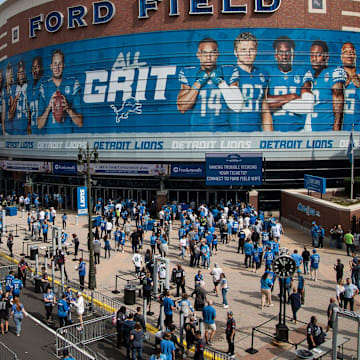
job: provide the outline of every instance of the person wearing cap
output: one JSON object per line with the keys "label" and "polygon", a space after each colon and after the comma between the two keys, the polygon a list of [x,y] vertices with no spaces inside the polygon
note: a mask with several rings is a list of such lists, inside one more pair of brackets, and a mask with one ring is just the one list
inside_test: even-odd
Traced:
{"label": "person wearing cap", "polygon": [[228,343],[228,350],[227,354],[231,356],[235,355],[234,354],[234,341],[236,329],[236,323],[234,318],[233,317],[233,312],[228,310],[227,315],[227,319],[225,331],[226,337],[226,339]]}
{"label": "person wearing cap", "polygon": [[315,221],[313,221],[312,224],[311,232],[312,244],[313,247],[318,247],[318,231],[319,229]]}
{"label": "person wearing cap", "polygon": [[318,280],[319,266],[320,261],[320,257],[317,253],[317,249],[313,249],[313,253],[310,258],[310,270],[311,278],[313,281],[317,281]]}
{"label": "person wearing cap", "polygon": [[78,270],[79,275],[80,289],[83,290],[84,290],[85,279],[86,271],[86,265],[82,258],[79,258],[79,265],[74,269]]}
{"label": "person wearing cap", "polygon": [[84,303],[84,299],[81,292],[77,292],[76,300],[71,302],[75,306],[78,317],[80,324],[80,326],[76,329],[81,330],[83,329],[83,315],[85,308]]}

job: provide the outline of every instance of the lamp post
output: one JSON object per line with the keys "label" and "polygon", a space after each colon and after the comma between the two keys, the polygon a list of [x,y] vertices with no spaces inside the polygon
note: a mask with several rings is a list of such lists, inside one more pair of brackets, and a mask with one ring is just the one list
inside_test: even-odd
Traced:
{"label": "lamp post", "polygon": [[89,289],[94,290],[96,287],[96,279],[94,257],[93,237],[92,226],[92,216],[91,193],[91,182],[90,163],[94,162],[98,162],[98,155],[97,148],[90,150],[89,144],[87,141],[86,149],[79,147],[78,156],[78,164],[82,164],[86,163],[86,176],[87,194],[88,216],[88,235],[89,259]]}

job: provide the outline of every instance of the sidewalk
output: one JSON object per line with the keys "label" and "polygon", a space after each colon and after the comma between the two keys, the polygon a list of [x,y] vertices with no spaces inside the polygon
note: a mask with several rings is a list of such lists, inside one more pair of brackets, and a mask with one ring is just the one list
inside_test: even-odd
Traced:
{"label": "sidewalk", "polygon": [[[228,294],[229,308],[224,310],[221,303],[221,297],[217,298],[212,291],[213,286],[211,276],[207,270],[202,269],[204,277],[206,290],[209,291],[208,297],[213,300],[217,315],[217,330],[212,347],[227,352],[227,345],[225,337],[226,311],[232,310],[237,323],[236,342],[235,346],[236,358],[253,359],[271,359],[278,356],[283,350],[270,345],[271,338],[256,333],[254,347],[260,351],[255,355],[249,355],[245,351],[251,345],[251,328],[278,314],[279,306],[277,295],[279,291],[276,284],[273,296],[274,307],[268,308],[262,313],[260,307],[260,277],[263,272],[263,267],[257,275],[243,267],[244,255],[237,254],[237,242],[232,242],[227,245],[219,244],[219,253],[211,258],[211,269],[216,261],[226,274],[230,290]],[[318,249],[321,258],[320,271],[320,279],[317,283],[306,279],[306,293],[305,306],[300,309],[298,313],[299,319],[307,323],[312,315],[316,314],[320,323],[326,326],[327,321],[326,312],[330,297],[335,296],[335,273],[332,268],[338,257],[345,265],[345,276],[349,276],[348,259],[344,250],[326,249]],[[96,268],[97,290],[104,294],[115,298],[122,302],[125,282],[119,281],[118,286],[121,294],[115,295],[111,292],[115,289],[115,274],[133,272],[131,245],[126,244],[124,254],[117,252],[111,252],[111,259],[101,258],[100,264]],[[178,239],[177,232],[180,224],[176,221],[173,227],[168,256],[171,260],[171,269],[178,263],[182,264],[186,273],[186,282],[187,292],[191,293],[194,286],[194,277],[198,269],[189,267],[189,258],[182,259],[178,257]],[[78,233],[81,243],[80,248],[84,250],[84,260],[88,262],[87,241],[87,217],[79,217],[79,225],[75,225],[75,214],[68,214],[69,218],[67,232],[70,238],[72,233]],[[282,239],[281,246],[288,247],[291,253],[296,247],[300,253],[305,243],[310,248],[310,239],[305,235],[290,227],[286,227]],[[355,354],[357,327],[356,323],[342,318],[339,322],[339,333],[352,336],[352,341],[345,346],[345,354]],[[77,262],[73,262],[71,254],[66,260],[66,269],[71,280],[78,281],[78,275],[75,269]],[[17,217],[6,217],[7,224],[26,227],[26,219],[22,219],[20,213]],[[16,259],[22,251],[22,241],[25,236],[23,230],[15,240],[14,251]],[[156,324],[160,305],[153,303],[152,309],[155,313],[148,321],[152,326]],[[152,233],[148,232],[145,236],[143,255],[149,246],[149,238]],[[0,245],[0,251],[8,255],[5,237]],[[142,299],[137,297],[137,304],[129,307],[134,310],[137,305],[142,305]],[[297,325],[299,335],[304,333],[304,326]],[[269,327],[266,331],[275,332],[275,324]],[[179,316],[176,312],[173,319],[178,323]],[[290,316],[291,310],[289,305],[286,312]],[[57,221],[59,225],[61,214],[59,211]],[[39,264],[43,263],[42,250]],[[197,313],[197,317],[201,317],[201,313]],[[359,309],[357,302],[355,310]],[[113,238],[110,243],[114,246]],[[172,291],[173,297],[176,292]]]}

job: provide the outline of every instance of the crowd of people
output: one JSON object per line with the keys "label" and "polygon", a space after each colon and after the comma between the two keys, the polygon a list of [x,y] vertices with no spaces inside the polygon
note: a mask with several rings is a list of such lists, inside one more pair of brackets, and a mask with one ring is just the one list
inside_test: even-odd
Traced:
{"label": "crowd of people", "polygon": [[[272,217],[266,218],[263,212],[257,212],[250,204],[240,203],[220,203],[214,207],[202,203],[197,209],[194,204],[165,204],[156,215],[153,204],[148,205],[144,202],[128,201],[106,201],[99,199],[93,209],[99,217],[93,232],[95,263],[99,264],[101,258],[109,258],[114,251],[124,253],[126,245],[131,245],[135,277],[139,279],[142,289],[142,296],[147,298],[150,308],[154,284],[153,273],[157,274],[160,294],[160,303],[164,306],[165,322],[165,329],[157,334],[158,345],[154,351],[154,360],[163,353],[167,360],[174,359],[180,354],[186,353],[193,344],[197,359],[202,359],[205,347],[211,345],[216,332],[216,311],[205,285],[203,272],[207,272],[212,276],[214,296],[221,297],[224,310],[229,308],[228,295],[231,284],[216,259],[217,253],[234,241],[244,268],[259,274],[260,306],[261,310],[273,306],[272,298],[275,285],[278,281],[283,287],[292,310],[294,323],[297,321],[297,312],[305,302],[305,280],[318,281],[320,262],[320,256],[317,249],[323,247],[325,232],[321,225],[314,223],[311,231],[313,249],[294,249],[288,253],[296,262],[296,271],[294,275],[285,279],[277,279],[273,269],[274,260],[282,252],[281,241],[284,230],[279,220]],[[341,261],[334,266],[338,285],[336,291],[335,302],[337,306],[353,309],[353,299],[358,293],[360,277],[360,262],[354,253],[356,238],[342,232],[341,226],[337,226],[330,230],[330,246],[338,246],[338,242],[345,242],[349,255],[353,256],[350,266],[352,274],[351,278],[345,280],[341,274]],[[118,346],[126,345],[129,359],[142,359],[142,339],[147,327],[141,321],[141,316],[118,309],[115,322],[118,332]],[[44,287],[44,301],[47,320],[52,323],[52,308],[58,305],[59,326],[68,325],[72,307],[79,308],[76,304],[78,296],[82,299],[81,293],[74,298],[65,292],[58,301],[49,287]],[[50,208],[28,213],[28,225],[33,237],[47,241],[47,233],[56,220],[56,209]],[[166,275],[165,265],[161,261],[154,273],[154,255],[159,254],[163,259],[168,257],[170,242],[179,248],[179,262],[171,271],[171,279],[176,289],[176,299],[172,299],[171,293],[164,286]],[[236,321],[233,313],[230,309],[227,313],[226,337],[228,344],[228,355],[234,355],[234,341],[236,330]],[[61,240],[64,245],[71,241],[75,246],[74,259],[78,259],[79,237],[74,233],[70,238],[67,233],[67,213],[62,214],[62,227]],[[85,289],[86,264],[80,257],[78,266],[80,289]],[[182,263],[188,257],[190,267],[198,268],[193,284],[187,277]],[[181,311],[184,315],[184,326],[178,330],[173,319],[173,311]],[[189,348],[185,349],[176,339],[174,332],[179,330],[183,331]],[[52,260],[53,266],[64,264],[66,252],[59,252]],[[196,312],[201,312],[205,330],[202,338]],[[173,231],[175,220],[178,225],[176,238]],[[195,297],[193,307],[191,303],[191,297]],[[309,347],[312,340],[308,337]],[[315,326],[313,320],[311,329]]]}

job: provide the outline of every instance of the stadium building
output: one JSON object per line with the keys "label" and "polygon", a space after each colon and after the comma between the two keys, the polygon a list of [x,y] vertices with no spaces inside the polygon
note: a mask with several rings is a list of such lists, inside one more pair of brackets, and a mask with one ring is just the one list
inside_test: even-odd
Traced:
{"label": "stadium building", "polygon": [[98,148],[100,162],[92,165],[94,197],[107,198],[141,198],[149,201],[158,198],[180,201],[211,202],[243,199],[249,189],[258,190],[260,210],[279,209],[279,189],[303,186],[304,174],[325,176],[329,187],[343,185],[343,178],[350,175],[350,164],[347,158],[350,134],[354,130],[354,142],[358,146],[360,125],[360,80],[355,59],[360,52],[359,26],[360,2],[355,0],[185,0],[88,1],[6,0],[0,7],[0,70],[2,135],[0,140],[1,180],[3,192],[31,190],[43,195],[57,192],[65,194],[67,206],[76,207],[76,188],[84,184],[84,169],[76,164],[79,147]]}

